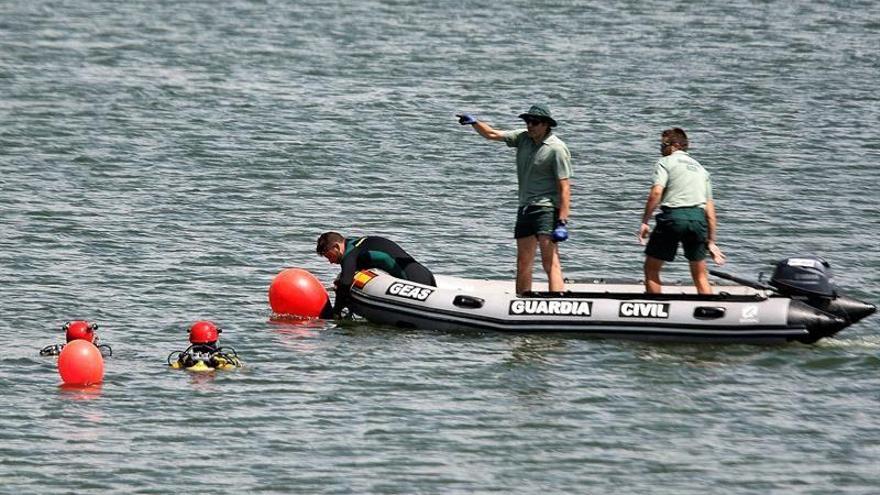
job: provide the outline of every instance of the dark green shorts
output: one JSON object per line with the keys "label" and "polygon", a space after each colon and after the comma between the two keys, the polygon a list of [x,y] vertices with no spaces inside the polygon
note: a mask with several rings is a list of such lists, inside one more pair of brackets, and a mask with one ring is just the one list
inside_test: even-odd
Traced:
{"label": "dark green shorts", "polygon": [[701,261],[707,258],[708,250],[707,242],[708,230],[704,209],[697,207],[665,209],[655,217],[655,227],[651,234],[644,254],[666,261],[674,261],[679,242],[681,243],[686,257],[689,261]]}
{"label": "dark green shorts", "polygon": [[551,235],[556,225],[558,218],[559,210],[551,206],[526,206],[528,207],[518,209],[514,236],[517,239],[542,234]]}

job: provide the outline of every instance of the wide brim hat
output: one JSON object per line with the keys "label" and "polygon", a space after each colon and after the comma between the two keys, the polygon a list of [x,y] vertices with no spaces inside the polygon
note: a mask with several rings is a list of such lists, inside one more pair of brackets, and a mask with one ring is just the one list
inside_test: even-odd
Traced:
{"label": "wide brim hat", "polygon": [[559,124],[552,118],[549,108],[544,105],[536,104],[530,107],[528,111],[519,115],[518,118],[523,119],[529,117],[534,118],[548,122],[551,127],[555,127]]}

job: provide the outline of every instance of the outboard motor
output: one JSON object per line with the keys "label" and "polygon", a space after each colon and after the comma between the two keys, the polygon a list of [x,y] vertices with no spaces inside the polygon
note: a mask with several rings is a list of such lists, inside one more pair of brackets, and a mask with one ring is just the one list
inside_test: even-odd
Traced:
{"label": "outboard motor", "polygon": [[854,323],[876,311],[876,306],[848,297],[839,294],[832,275],[829,263],[820,257],[808,255],[784,259],[778,262],[769,283],[775,289],[781,294],[801,301],[815,308],[846,320],[849,324]]}
{"label": "outboard motor", "polygon": [[826,298],[833,298],[837,296],[829,264],[824,259],[814,256],[803,256],[784,259],[776,263],[776,267],[769,283],[781,293],[788,296],[800,296]]}

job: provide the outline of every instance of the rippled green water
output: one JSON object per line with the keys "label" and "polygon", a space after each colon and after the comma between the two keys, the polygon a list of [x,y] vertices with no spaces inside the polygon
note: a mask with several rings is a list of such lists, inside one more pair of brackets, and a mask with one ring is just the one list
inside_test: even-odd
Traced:
{"label": "rippled green water", "polygon": [[[227,491],[289,493],[877,493],[880,320],[875,316],[818,345],[766,347],[664,345],[543,336],[403,331],[360,323],[269,324],[266,287],[284,266],[304,266],[328,283],[337,271],[314,254],[313,240],[326,229],[391,236],[437,273],[494,278],[513,277],[515,185],[512,151],[456,124],[453,113],[470,110],[502,129],[518,125],[515,116],[534,102],[548,102],[575,159],[572,238],[562,250],[565,276],[640,276],[641,248],[634,242],[660,129],[678,124],[689,131],[693,154],[712,171],[723,246],[732,272],[753,277],[778,258],[807,252],[827,257],[847,294],[876,303],[880,300],[880,217],[876,214],[880,118],[880,7],[874,2],[715,2],[680,6],[662,2],[507,2],[108,2],[11,0],[0,3],[0,334],[5,345],[0,371],[0,493],[159,493]],[[101,339],[114,347],[102,387],[89,391],[61,390],[54,361],[37,356],[38,348],[61,340],[60,324],[76,317],[99,322]],[[164,356],[185,346],[188,324],[205,317],[224,326],[223,344],[237,348],[247,366],[238,372],[199,376],[166,370]],[[671,265],[666,278],[687,278],[686,267]]]}

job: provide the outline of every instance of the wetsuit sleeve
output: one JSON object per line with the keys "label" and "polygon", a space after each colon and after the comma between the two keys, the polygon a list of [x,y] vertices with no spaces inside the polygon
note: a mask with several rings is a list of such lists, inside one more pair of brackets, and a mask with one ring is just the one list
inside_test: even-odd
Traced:
{"label": "wetsuit sleeve", "polygon": [[343,258],[341,264],[341,272],[338,279],[336,290],[336,300],[334,301],[333,310],[334,315],[338,316],[343,308],[347,307],[350,301],[350,291],[354,276],[357,271],[364,268],[369,267],[369,255],[368,248],[371,238],[367,237],[355,243],[355,248]]}
{"label": "wetsuit sleeve", "polygon": [[348,256],[344,257],[341,263],[341,271],[338,280],[338,286],[350,286],[353,282],[353,277],[357,270],[358,260],[357,260],[359,253],[353,252]]}
{"label": "wetsuit sleeve", "polygon": [[329,298],[328,299],[325,304],[325,305],[322,309],[319,317],[322,319],[332,319],[334,315],[334,308]]}
{"label": "wetsuit sleeve", "polygon": [[336,295],[332,310],[332,315],[335,317],[339,317],[343,308],[347,307],[350,301],[350,290],[351,286],[342,286],[341,284],[336,288],[335,293]]}
{"label": "wetsuit sleeve", "polygon": [[359,253],[352,253],[343,259],[341,265],[342,269],[338,280],[335,292],[336,296],[333,306],[332,312],[334,316],[339,316],[343,308],[347,307],[350,301],[350,289],[353,282],[353,277],[357,269],[357,258]]}

